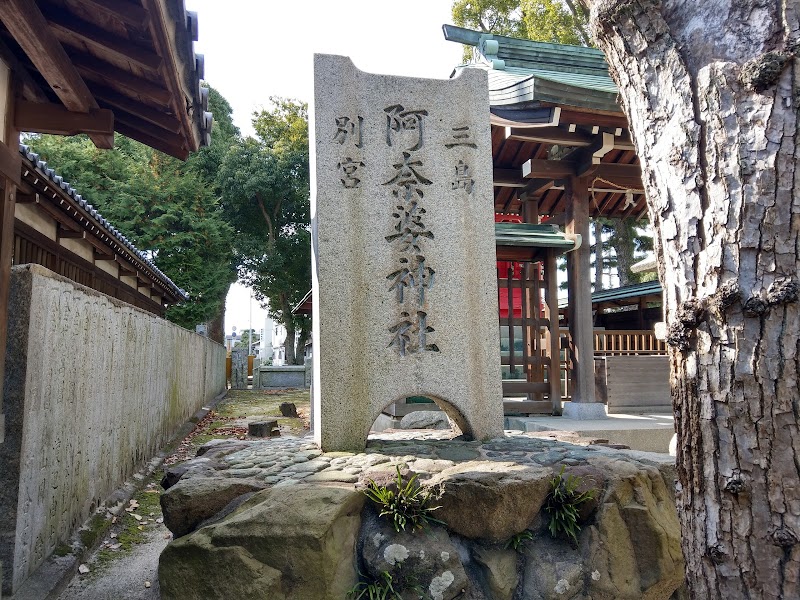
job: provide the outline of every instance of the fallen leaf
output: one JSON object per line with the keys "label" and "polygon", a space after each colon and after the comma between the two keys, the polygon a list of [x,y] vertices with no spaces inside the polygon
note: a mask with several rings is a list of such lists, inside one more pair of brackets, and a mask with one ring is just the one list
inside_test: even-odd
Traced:
{"label": "fallen leaf", "polygon": [[134,513],[131,513],[131,516],[138,521],[140,521],[142,520],[142,516]]}

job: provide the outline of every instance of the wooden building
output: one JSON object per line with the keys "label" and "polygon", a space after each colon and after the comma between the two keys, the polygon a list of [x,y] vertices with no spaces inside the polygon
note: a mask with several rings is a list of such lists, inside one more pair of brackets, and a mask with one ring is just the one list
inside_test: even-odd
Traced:
{"label": "wooden building", "polygon": [[[566,239],[575,241],[575,250],[566,249],[569,299],[566,308],[569,334],[553,339],[557,326],[552,322],[557,314],[555,261],[511,244],[498,251],[498,258],[521,264],[525,277],[509,277],[507,273],[498,273],[499,286],[518,285],[527,299],[527,313],[500,323],[512,339],[504,363],[521,366],[524,382],[504,382],[504,396],[518,389],[527,392],[527,402],[517,406],[516,412],[561,412],[561,396],[568,391],[572,401],[564,407],[565,413],[581,419],[604,414],[595,404],[594,359],[595,354],[590,263],[590,217],[647,218],[640,168],[626,118],[618,102],[618,94],[601,51],[592,48],[528,41],[443,25],[445,39],[473,47],[472,61],[455,69],[481,68],[488,74],[491,134],[494,169],[494,201],[496,213],[530,227],[556,224],[564,227]],[[560,372],[569,372],[567,385],[560,385]],[[521,344],[512,343],[515,333],[521,337]]]}
{"label": "wooden building", "polygon": [[22,176],[16,199],[12,264],[40,264],[69,279],[162,317],[168,306],[188,299],[188,295],[176,285],[66,181],[26,146],[20,145],[22,160]]}

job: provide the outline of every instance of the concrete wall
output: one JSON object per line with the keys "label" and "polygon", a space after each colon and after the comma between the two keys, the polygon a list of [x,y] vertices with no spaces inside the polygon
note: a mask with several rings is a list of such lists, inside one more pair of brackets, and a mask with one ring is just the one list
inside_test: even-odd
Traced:
{"label": "concrete wall", "polygon": [[6,440],[0,447],[0,560],[3,564],[3,591],[10,594],[55,548],[91,515],[98,505],[144,462],[153,456],[184,421],[225,388],[225,352],[222,346],[143,311],[61,277],[38,265],[13,267],[5,384]]}

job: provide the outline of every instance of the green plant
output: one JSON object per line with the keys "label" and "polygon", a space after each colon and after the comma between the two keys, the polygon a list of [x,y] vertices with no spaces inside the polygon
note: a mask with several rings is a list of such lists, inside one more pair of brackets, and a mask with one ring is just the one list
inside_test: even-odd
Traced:
{"label": "green plant", "polygon": [[564,477],[565,468],[563,465],[560,471],[551,481],[551,490],[545,501],[544,510],[548,513],[550,518],[548,528],[554,539],[560,533],[566,534],[577,546],[577,534],[581,529],[578,521],[580,505],[594,498],[596,490],[590,489],[583,492],[578,491],[583,479],[572,475]]}
{"label": "green plant", "polygon": [[412,531],[426,527],[432,522],[443,524],[443,522],[432,517],[430,513],[438,508],[429,505],[432,495],[417,484],[417,475],[413,475],[408,481],[404,483],[398,464],[396,480],[397,491],[396,492],[386,486],[376,484],[374,480],[370,481],[364,492],[369,499],[381,507],[379,516],[390,516],[394,527],[398,533],[405,530],[408,524]]}
{"label": "green plant", "polygon": [[402,600],[402,596],[392,587],[392,575],[384,570],[377,578],[370,581],[361,581],[355,585],[352,589],[347,592],[346,598],[350,600]]}
{"label": "green plant", "polygon": [[505,546],[506,549],[510,548],[515,551],[519,551],[527,542],[533,539],[533,533],[529,530],[526,529],[513,535],[508,541]]}

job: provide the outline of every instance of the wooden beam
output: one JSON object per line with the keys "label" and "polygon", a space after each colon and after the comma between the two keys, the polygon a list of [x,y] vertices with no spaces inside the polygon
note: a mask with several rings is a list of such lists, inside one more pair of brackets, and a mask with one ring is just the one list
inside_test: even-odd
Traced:
{"label": "wooden beam", "polygon": [[166,77],[166,82],[171,94],[171,103],[173,111],[182,122],[182,131],[185,137],[186,157],[189,151],[197,151],[201,141],[195,137],[195,127],[190,111],[194,96],[195,90],[185,90],[182,70],[172,58],[174,54],[171,50],[170,29],[174,31],[175,24],[164,12],[166,5],[158,0],[141,0],[143,6],[150,14],[149,24],[154,46],[159,53],[165,57],[163,73]]}
{"label": "wooden beam", "polygon": [[[627,188],[639,190],[643,188],[641,180],[641,167],[637,165],[624,165],[612,163],[600,163],[592,167],[588,172],[592,180],[601,178],[621,187],[620,194]],[[530,159],[522,165],[522,174],[527,179],[542,179],[557,180],[566,179],[572,176],[577,176],[578,162],[567,160]]]}
{"label": "wooden beam", "polygon": [[145,48],[135,45],[134,40],[127,40],[111,34],[91,23],[79,19],[69,12],[54,5],[45,5],[46,18],[52,29],[63,43],[76,48],[88,47],[100,56],[110,56],[150,71],[157,72],[163,63],[162,58],[157,54]]}
{"label": "wooden beam", "polygon": [[169,105],[171,98],[170,92],[162,87],[157,83],[145,78],[134,75],[127,71],[120,69],[86,54],[71,51],[70,56],[77,69],[83,77],[95,83],[108,85],[109,81],[113,81],[115,85],[121,86],[136,95],[150,99],[155,105]]}
{"label": "wooden beam", "polygon": [[557,127],[534,127],[530,128],[514,127],[505,127],[505,139],[508,139],[525,142],[540,143],[552,145],[561,145],[575,147],[580,147],[589,145],[592,140],[592,136],[578,132],[573,133],[569,132],[567,128]]}
{"label": "wooden beam", "polygon": [[528,182],[524,180],[520,169],[501,169],[495,168],[493,171],[493,182],[494,187],[506,187],[521,188],[526,186]]}
{"label": "wooden beam", "polygon": [[92,8],[117,19],[128,25],[140,28],[146,24],[148,16],[147,11],[142,8],[140,4],[128,2],[127,0],[81,0],[82,3],[88,5]]}
{"label": "wooden beam", "polygon": [[134,277],[137,273],[136,269],[131,266],[121,257],[117,255],[116,260],[119,266],[119,270],[123,273],[126,273]]}
{"label": "wooden beam", "polygon": [[189,151],[184,148],[177,148],[166,143],[163,139],[149,135],[136,128],[130,127],[123,123],[117,122],[116,130],[120,133],[143,143],[151,147],[182,160],[188,159]]}
{"label": "wooden beam", "polygon": [[524,178],[529,179],[546,179],[551,180],[564,179],[575,175],[576,167],[575,163],[558,160],[538,159],[528,159],[522,166],[522,173]]}
{"label": "wooden beam", "polygon": [[101,251],[95,248],[93,255],[95,261],[106,261],[115,262],[115,255],[113,252],[109,254],[107,250],[105,251]]}
{"label": "wooden beam", "polygon": [[72,64],[62,46],[49,29],[47,22],[35,2],[27,0],[3,0],[0,18],[19,45],[64,104],[71,111],[86,112],[91,108],[96,108],[92,94]]}
{"label": "wooden beam", "polygon": [[116,117],[116,121],[119,126],[124,126],[131,130],[135,130],[150,138],[160,140],[163,145],[172,148],[182,148],[184,142],[184,138],[177,134],[152,124],[142,121],[121,111]]}
{"label": "wooden beam", "polygon": [[12,148],[6,144],[0,143],[0,175],[10,179],[15,186],[21,184],[21,178],[22,160],[18,147]]}
{"label": "wooden beam", "polygon": [[8,64],[22,88],[22,95],[24,98],[40,102],[47,102],[48,98],[42,89],[39,83],[34,80],[27,68],[10,49],[3,40],[0,40],[0,57]]}
{"label": "wooden beam", "polygon": [[[0,14],[0,18],[31,61],[69,111],[87,113],[92,109],[99,108],[93,96],[63,48],[50,29],[37,4],[28,0],[2,0]],[[91,133],[90,137],[98,148],[113,148],[113,136]]]}
{"label": "wooden beam", "polygon": [[76,231],[64,228],[65,227],[61,226],[57,228],[57,239],[83,239],[86,235],[85,231]]}
{"label": "wooden beam", "polygon": [[111,89],[99,86],[94,86],[93,90],[98,101],[111,107],[117,115],[121,110],[133,119],[140,119],[175,134],[180,133],[180,121],[166,110],[155,109],[134,100]]}
{"label": "wooden beam", "polygon": [[580,125],[628,129],[629,128],[627,119],[623,113],[614,113],[607,111],[591,111],[587,112],[574,110],[562,109],[561,114],[560,122],[564,124],[573,124]]}
{"label": "wooden beam", "polygon": [[88,113],[81,113],[71,112],[59,104],[43,104],[24,101],[18,101],[16,105],[15,118],[15,126],[20,131],[61,135],[74,135],[82,133],[94,133],[113,136],[114,130],[114,115],[109,109],[90,109]]}

